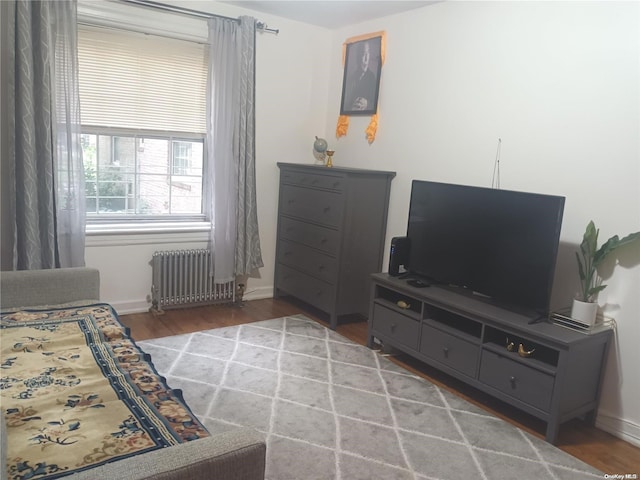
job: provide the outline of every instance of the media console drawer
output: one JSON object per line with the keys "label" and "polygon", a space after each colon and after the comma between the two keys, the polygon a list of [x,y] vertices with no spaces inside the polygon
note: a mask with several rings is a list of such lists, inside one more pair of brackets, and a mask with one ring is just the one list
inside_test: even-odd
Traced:
{"label": "media console drawer", "polygon": [[411,349],[418,350],[420,331],[420,322],[403,315],[381,305],[374,305],[373,328],[378,332],[401,344],[411,348]]}
{"label": "media console drawer", "polygon": [[480,381],[499,390],[508,395],[544,411],[549,411],[554,385],[555,377],[517,362],[506,357],[484,349],[481,356],[480,375]]}
{"label": "media console drawer", "polygon": [[439,362],[457,370],[471,377],[475,377],[478,363],[478,346],[423,323],[420,348],[420,352],[429,357]]}

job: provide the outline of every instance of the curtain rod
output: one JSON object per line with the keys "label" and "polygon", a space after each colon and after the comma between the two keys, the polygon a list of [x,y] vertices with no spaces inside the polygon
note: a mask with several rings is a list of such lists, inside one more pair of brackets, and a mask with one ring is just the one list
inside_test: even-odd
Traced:
{"label": "curtain rod", "polygon": [[[170,5],[150,0],[120,0],[121,2],[140,6],[153,8],[161,10],[203,18],[210,18],[215,17],[239,22],[240,19],[207,12],[192,9],[183,7]],[[255,23],[257,29],[263,31],[276,34],[276,36],[279,32],[279,29],[271,29],[263,22],[259,21]]]}

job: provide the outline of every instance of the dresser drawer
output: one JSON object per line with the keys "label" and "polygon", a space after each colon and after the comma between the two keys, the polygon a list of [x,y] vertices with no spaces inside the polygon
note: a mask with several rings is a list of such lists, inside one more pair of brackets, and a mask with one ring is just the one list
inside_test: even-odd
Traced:
{"label": "dresser drawer", "polygon": [[276,287],[326,312],[332,312],[335,304],[335,287],[327,283],[281,264],[277,265]]}
{"label": "dresser drawer", "polygon": [[278,246],[278,256],[277,260],[282,263],[321,279],[329,283],[335,283],[338,271],[337,263],[336,259],[325,254],[312,249],[304,245],[290,242],[284,240],[280,240]]}
{"label": "dresser drawer", "polygon": [[316,223],[332,227],[339,227],[341,224],[343,209],[343,198],[342,194],[333,192],[309,189],[290,185],[283,185],[281,189],[280,203],[280,213],[286,215],[296,217]]}
{"label": "dresser drawer", "polygon": [[549,411],[554,385],[555,377],[517,362],[506,357],[484,349],[481,356],[480,381],[495,388],[508,395],[544,411]]}
{"label": "dresser drawer", "polygon": [[479,346],[430,326],[423,323],[420,348],[420,352],[429,357],[462,373],[475,378],[477,369],[479,354]]}
{"label": "dresser drawer", "polygon": [[335,230],[286,217],[279,217],[279,238],[289,240],[306,245],[332,255],[337,255],[339,250],[340,242],[340,234]]}
{"label": "dresser drawer", "polygon": [[414,350],[418,350],[420,331],[420,325],[419,321],[406,316],[376,303],[373,310],[373,330],[398,343],[406,346]]}
{"label": "dresser drawer", "polygon": [[281,173],[281,183],[306,187],[310,187],[334,190],[339,192],[344,189],[344,181],[343,177],[332,175],[326,175],[318,173],[303,172],[288,170],[286,170]]}

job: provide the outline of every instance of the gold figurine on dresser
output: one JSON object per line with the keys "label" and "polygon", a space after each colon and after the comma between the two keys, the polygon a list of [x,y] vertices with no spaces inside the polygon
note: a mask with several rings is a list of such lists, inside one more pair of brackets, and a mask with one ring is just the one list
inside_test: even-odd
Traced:
{"label": "gold figurine on dresser", "polygon": [[334,150],[326,150],[326,152],[325,152],[328,158],[327,157],[326,167],[333,167],[333,163],[332,159],[335,152]]}

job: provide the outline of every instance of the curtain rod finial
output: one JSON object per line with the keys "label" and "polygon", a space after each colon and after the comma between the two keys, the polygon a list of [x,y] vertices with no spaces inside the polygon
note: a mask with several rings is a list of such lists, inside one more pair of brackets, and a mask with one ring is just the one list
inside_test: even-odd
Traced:
{"label": "curtain rod finial", "polygon": [[256,23],[256,29],[258,30],[276,34],[277,36],[279,32],[279,29],[272,29],[268,28],[267,24],[263,22],[259,21],[257,22]]}

